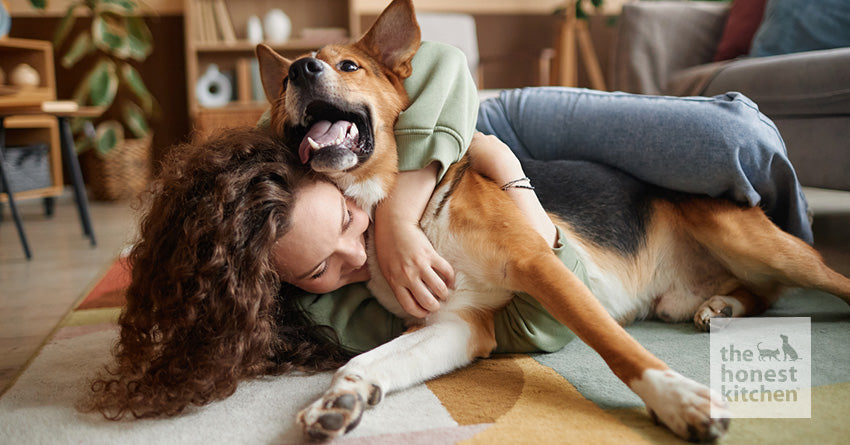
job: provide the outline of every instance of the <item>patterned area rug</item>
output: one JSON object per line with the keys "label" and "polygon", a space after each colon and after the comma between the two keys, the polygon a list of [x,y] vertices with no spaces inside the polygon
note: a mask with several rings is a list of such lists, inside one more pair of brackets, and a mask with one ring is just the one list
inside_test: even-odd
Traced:
{"label": "patterned area rug", "polygon": [[[352,434],[334,442],[344,444],[491,444],[495,443],[660,444],[681,442],[664,428],[653,424],[638,398],[613,376],[599,357],[580,341],[576,341],[554,354],[496,356],[403,392],[389,395],[382,404],[366,413],[360,426]],[[0,443],[301,443],[304,439],[292,423],[298,410],[321,394],[330,381],[330,373],[311,376],[288,375],[244,382],[232,397],[172,419],[111,422],[93,414],[82,414],[74,407],[86,390],[87,380],[110,359],[110,349],[118,333],[115,324],[129,276],[125,262],[119,259],[98,281],[63,322],[55,334],[0,401]],[[782,299],[768,316],[812,316],[813,394],[812,419],[735,419],[724,443],[844,443],[850,432],[846,415],[850,407],[850,309],[834,296],[799,290]],[[692,325],[643,322],[627,328],[642,343],[677,371],[708,384],[708,335],[696,332]]]}

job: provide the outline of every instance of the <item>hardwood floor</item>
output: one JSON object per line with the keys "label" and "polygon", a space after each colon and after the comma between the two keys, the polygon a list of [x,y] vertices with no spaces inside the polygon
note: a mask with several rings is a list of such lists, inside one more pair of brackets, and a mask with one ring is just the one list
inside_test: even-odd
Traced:
{"label": "hardwood floor", "polygon": [[83,233],[72,195],[66,192],[57,202],[54,216],[49,219],[44,216],[41,200],[20,201],[18,205],[33,257],[31,261],[26,260],[7,204],[3,205],[3,220],[0,224],[0,393],[4,392],[15,377],[53,330],[57,324],[112,262],[131,239],[135,224],[135,213],[128,203],[112,203],[92,202],[90,208],[98,247],[92,248]]}
{"label": "hardwood floor", "polygon": [[[129,203],[91,203],[92,219],[99,246],[91,248],[83,235],[71,194],[66,193],[57,204],[54,218],[48,219],[43,216],[40,200],[23,201],[19,205],[33,254],[33,261],[25,261],[8,207],[4,206],[4,219],[0,225],[0,394],[4,392],[62,318],[94,283],[132,238],[135,228],[136,216]],[[827,263],[843,274],[850,276],[850,193],[806,189],[816,215],[815,222],[816,247],[825,255]]]}

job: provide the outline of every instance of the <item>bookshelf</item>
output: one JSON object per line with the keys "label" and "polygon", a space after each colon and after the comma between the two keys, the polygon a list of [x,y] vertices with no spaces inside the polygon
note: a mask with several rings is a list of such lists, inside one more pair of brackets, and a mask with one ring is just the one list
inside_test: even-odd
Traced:
{"label": "bookshelf", "polygon": [[[5,83],[0,82],[0,115],[7,116],[4,122],[6,147],[25,147],[37,142],[48,144],[47,163],[49,182],[42,186],[26,190],[16,189],[16,184],[12,184],[15,200],[34,198],[51,198],[61,195],[63,188],[62,161],[59,140],[59,132],[56,117],[48,115],[14,115],[14,110],[20,107],[39,106],[44,102],[56,99],[56,92],[53,55],[51,42],[6,37],[0,40],[0,67],[5,73]],[[9,86],[9,74],[19,63],[25,63],[33,67],[39,75],[39,85],[24,87]],[[1,193],[0,202],[7,202],[6,193]]]}
{"label": "bookshelf", "polygon": [[[248,40],[248,24],[250,16],[256,16],[262,22],[270,9],[281,9],[291,20],[290,38],[282,42],[263,41],[287,57],[296,57],[330,43],[347,42],[352,36],[354,17],[349,0],[184,0],[184,20],[186,48],[187,88],[190,119],[196,134],[202,136],[217,128],[245,125],[254,125],[268,106],[260,84],[254,51],[256,44]],[[209,91],[218,98],[225,95],[219,87],[229,84],[231,92],[224,105],[205,106],[204,96],[200,97],[195,90],[199,80],[207,74],[212,64],[228,79],[224,84],[216,83],[201,92]]]}

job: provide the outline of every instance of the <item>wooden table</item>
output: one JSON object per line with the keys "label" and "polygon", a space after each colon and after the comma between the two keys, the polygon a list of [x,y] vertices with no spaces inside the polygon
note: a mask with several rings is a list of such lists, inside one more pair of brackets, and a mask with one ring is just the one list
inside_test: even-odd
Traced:
{"label": "wooden table", "polygon": [[13,197],[13,190],[8,182],[8,177],[3,166],[3,149],[5,149],[5,128],[4,121],[6,117],[25,115],[49,115],[54,116],[58,119],[62,157],[62,161],[71,176],[77,207],[84,235],[89,238],[92,247],[96,246],[96,241],[92,226],[85,186],[75,148],[73,136],[71,132],[69,119],[73,117],[97,117],[103,113],[105,107],[78,107],[75,103],[67,101],[34,101],[19,101],[14,104],[0,105],[0,180],[4,189],[7,193],[10,207],[26,258],[31,260],[31,253],[20,216]]}

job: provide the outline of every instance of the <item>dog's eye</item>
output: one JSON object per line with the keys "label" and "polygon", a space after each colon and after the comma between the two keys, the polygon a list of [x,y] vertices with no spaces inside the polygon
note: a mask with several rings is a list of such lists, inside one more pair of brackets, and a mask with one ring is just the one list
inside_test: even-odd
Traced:
{"label": "dog's eye", "polygon": [[358,70],[360,67],[354,62],[350,60],[344,60],[338,64],[338,68],[342,71],[347,72],[352,72]]}

